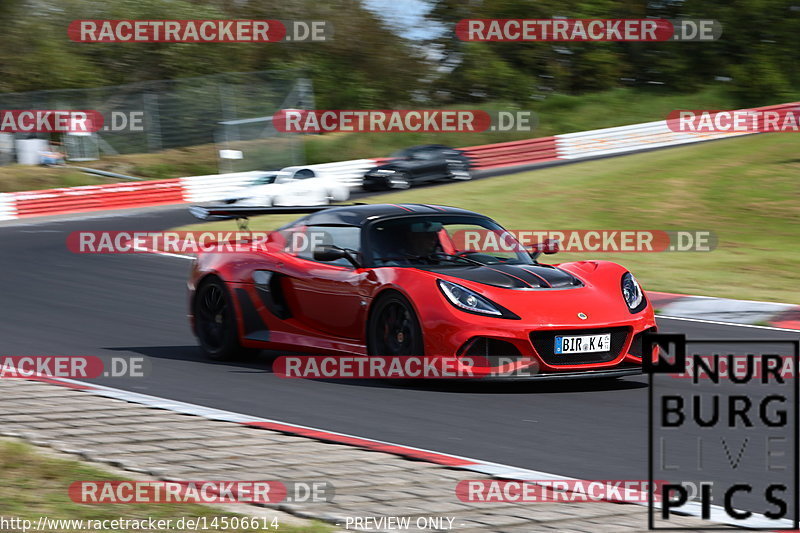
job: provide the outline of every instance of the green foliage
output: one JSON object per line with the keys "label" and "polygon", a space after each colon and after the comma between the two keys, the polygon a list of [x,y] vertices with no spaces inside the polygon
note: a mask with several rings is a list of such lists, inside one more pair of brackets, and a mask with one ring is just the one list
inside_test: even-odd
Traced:
{"label": "green foliage", "polygon": [[[526,106],[557,94],[582,94],[622,87],[660,87],[667,93],[688,94],[715,83],[729,90],[735,105],[764,105],[792,98],[800,81],[800,49],[795,42],[800,30],[800,8],[795,0],[691,0],[656,2],[604,0],[429,0],[428,20],[441,30],[427,42],[414,42],[391,30],[387,22],[364,7],[363,0],[285,0],[281,2],[203,0],[1,0],[0,4],[0,92],[108,86],[148,80],[180,78],[224,72],[275,70],[302,72],[313,79],[317,108],[396,108],[425,105],[441,106],[503,100]],[[722,38],[714,42],[596,43],[567,42],[466,43],[454,38],[454,25],[463,18],[553,18],[699,18],[719,20],[723,27]],[[297,19],[329,21],[335,32],[329,42],[249,44],[73,43],[67,38],[68,23],[80,19]]]}
{"label": "green foliage", "polygon": [[[150,80],[171,79],[227,72],[292,69],[305,71],[314,79],[318,106],[337,107],[396,107],[411,101],[413,93],[422,86],[428,66],[409,42],[393,33],[375,16],[355,0],[336,0],[324,3],[302,0],[268,3],[256,1],[172,0],[2,0],[0,4],[0,92],[12,92],[114,85]],[[74,19],[235,19],[327,20],[334,27],[334,38],[327,42],[243,44],[217,43],[179,44],[171,43],[75,43],[68,39],[67,28]]]}
{"label": "green foliage", "polygon": [[[432,7],[427,17],[445,29],[434,42],[443,52],[446,59],[459,65],[453,70],[442,73],[440,82],[450,91],[445,100],[456,102],[469,101],[474,83],[479,83],[483,99],[548,97],[553,91],[570,94],[601,90],[623,86],[660,86],[673,93],[688,93],[723,79],[730,79],[726,86],[738,105],[763,105],[780,102],[792,97],[791,87],[799,86],[800,76],[797,67],[800,51],[795,39],[800,30],[800,8],[794,0],[693,0],[658,2],[640,2],[604,0],[542,0],[537,2],[498,0],[467,2],[455,0],[429,0]],[[613,42],[605,43],[587,42],[549,43],[545,42],[469,43],[453,38],[454,25],[463,18],[550,18],[559,16],[573,18],[689,18],[718,20],[723,26],[722,38],[713,42]],[[525,95],[509,91],[505,81],[509,70],[515,74],[521,85],[534,88]],[[492,85],[484,81],[497,71],[498,76]],[[482,76],[475,73],[482,66],[486,69]]]}

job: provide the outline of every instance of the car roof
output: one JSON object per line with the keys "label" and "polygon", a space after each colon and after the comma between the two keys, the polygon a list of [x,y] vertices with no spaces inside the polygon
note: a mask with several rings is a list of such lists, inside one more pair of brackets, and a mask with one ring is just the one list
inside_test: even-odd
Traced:
{"label": "car roof", "polygon": [[445,145],[437,144],[428,144],[426,145],[418,145],[410,147],[405,148],[397,151],[396,153],[405,152],[419,151],[430,150],[457,150],[457,149]]}
{"label": "car roof", "polygon": [[459,208],[446,206],[419,204],[364,204],[329,208],[305,216],[291,223],[287,227],[302,225],[310,226],[315,225],[341,225],[360,226],[378,219],[426,215],[458,215],[475,216],[483,218],[488,218],[475,212]]}
{"label": "car roof", "polygon": [[456,149],[445,145],[437,144],[429,144],[427,145],[420,145],[412,147],[412,149],[420,150],[425,149],[445,149],[452,150]]}

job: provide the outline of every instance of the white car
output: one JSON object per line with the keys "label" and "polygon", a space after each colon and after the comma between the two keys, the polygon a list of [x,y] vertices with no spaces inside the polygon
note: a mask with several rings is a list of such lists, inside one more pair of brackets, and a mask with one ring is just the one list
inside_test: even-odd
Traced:
{"label": "white car", "polygon": [[319,175],[314,169],[300,166],[293,166],[277,171],[265,172],[246,186],[236,191],[223,202],[240,206],[262,207],[283,206],[307,206],[326,205],[334,201],[346,201],[350,195],[349,187],[332,178]]}

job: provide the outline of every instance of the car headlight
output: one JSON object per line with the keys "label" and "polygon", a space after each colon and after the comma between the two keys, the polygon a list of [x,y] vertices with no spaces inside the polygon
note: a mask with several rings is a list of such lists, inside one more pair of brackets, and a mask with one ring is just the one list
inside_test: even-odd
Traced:
{"label": "car headlight", "polygon": [[442,280],[437,280],[439,287],[450,303],[459,308],[466,311],[483,315],[502,316],[504,314],[498,306],[479,294],[458,284]]}
{"label": "car headlight", "polygon": [[397,172],[395,170],[385,169],[380,169],[374,172],[381,174],[393,174]]}
{"label": "car headlight", "polygon": [[642,290],[635,278],[630,272],[626,272],[622,277],[621,286],[623,297],[630,311],[635,312],[639,311],[644,299]]}

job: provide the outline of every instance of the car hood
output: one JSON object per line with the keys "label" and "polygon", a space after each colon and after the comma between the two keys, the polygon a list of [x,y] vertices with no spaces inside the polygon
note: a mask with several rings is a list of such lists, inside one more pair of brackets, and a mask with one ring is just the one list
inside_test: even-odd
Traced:
{"label": "car hood", "polygon": [[514,289],[549,288],[567,288],[578,287],[582,285],[580,280],[566,271],[550,265],[534,264],[524,265],[495,264],[479,266],[466,265],[462,266],[444,265],[418,266],[416,268],[474,282],[501,288]]}

